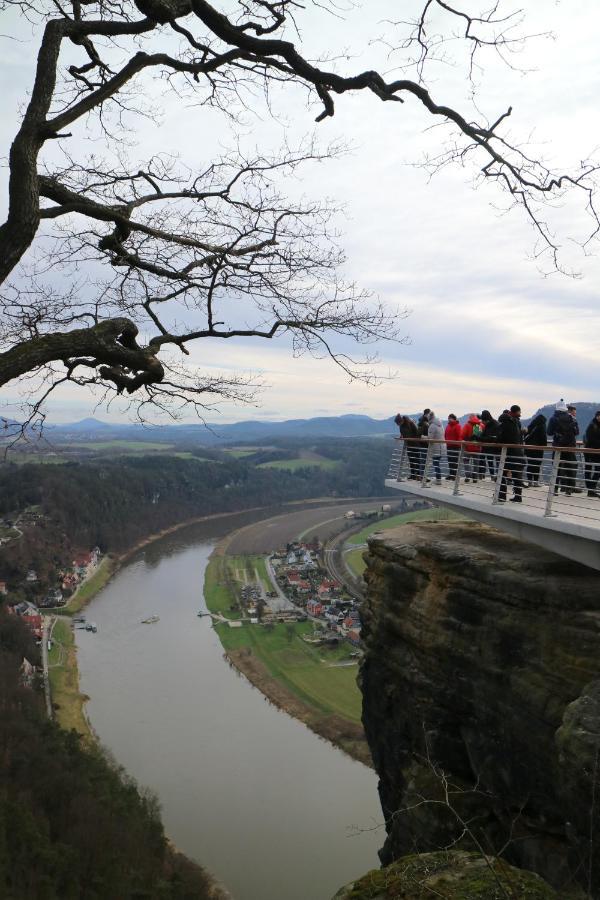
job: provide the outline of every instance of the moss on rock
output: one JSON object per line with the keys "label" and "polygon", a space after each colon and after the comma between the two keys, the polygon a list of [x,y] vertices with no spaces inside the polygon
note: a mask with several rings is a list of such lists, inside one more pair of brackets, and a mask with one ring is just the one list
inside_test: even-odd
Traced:
{"label": "moss on rock", "polygon": [[[333,900],[424,900],[434,897],[440,897],[446,900],[505,900],[515,898],[522,900],[559,900],[559,895],[535,873],[517,869],[496,858],[462,851],[443,851],[405,856],[386,867],[378,870],[372,870],[358,880],[340,890]],[[561,900],[566,900],[563,893]]]}

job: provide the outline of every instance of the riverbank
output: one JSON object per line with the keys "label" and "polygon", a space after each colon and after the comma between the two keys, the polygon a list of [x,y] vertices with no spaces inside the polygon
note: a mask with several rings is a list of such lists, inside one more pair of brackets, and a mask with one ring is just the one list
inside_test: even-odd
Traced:
{"label": "riverbank", "polygon": [[72,622],[65,617],[57,617],[52,632],[52,647],[48,654],[48,671],[50,682],[51,696],[55,718],[59,725],[66,730],[74,729],[81,735],[85,743],[91,743],[95,738],[84,711],[84,705],[88,698],[79,691],[79,674],[77,660],[77,650],[74,637]]}
{"label": "riverbank", "polygon": [[[226,623],[214,625],[229,662],[268,698],[271,703],[308,726],[311,730],[363,764],[372,766],[370,754],[361,721],[362,699],[356,681],[358,666],[350,655],[351,647],[345,644],[330,648],[306,642],[313,632],[313,623],[282,623],[264,627],[244,622],[241,627],[232,628]],[[244,568],[243,558],[226,556],[225,552],[232,535],[219,543],[212,554],[205,574],[204,595],[208,610],[238,620],[239,612],[231,609],[235,600],[236,575]],[[263,576],[253,557],[247,557],[249,568],[256,569],[262,581]]]}
{"label": "riverbank", "polygon": [[[76,591],[65,606],[48,611],[54,615],[62,616],[67,626],[63,643],[64,651],[60,657],[56,657],[51,682],[52,698],[58,723],[68,729],[73,727],[87,741],[96,740],[87,720],[84,708],[88,698],[79,691],[79,673],[77,661],[77,650],[72,629],[67,619],[81,612],[85,607],[110,581],[134,554],[157,541],[184,528],[203,523],[220,523],[228,519],[254,517],[259,521],[263,513],[268,516],[269,511],[276,512],[274,507],[254,507],[237,512],[228,512],[196,517],[175,524],[145,537],[119,555],[107,554],[95,571]],[[284,507],[291,510],[339,504],[339,499],[326,498],[293,501]],[[222,541],[228,540],[236,533],[236,529]]]}

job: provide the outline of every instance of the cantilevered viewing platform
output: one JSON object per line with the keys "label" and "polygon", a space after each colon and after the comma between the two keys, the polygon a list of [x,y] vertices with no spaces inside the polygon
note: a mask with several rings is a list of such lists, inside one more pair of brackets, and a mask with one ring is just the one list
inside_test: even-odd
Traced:
{"label": "cantilevered viewing platform", "polygon": [[[535,485],[522,488],[522,502],[512,502],[514,489],[522,479],[527,484],[526,472],[519,478],[520,468],[527,460],[515,454],[515,445],[494,445],[494,450],[481,444],[481,452],[477,454],[467,453],[466,445],[472,446],[474,441],[451,444],[450,454],[443,442],[426,440],[406,441],[399,439],[393,454],[386,485],[455,511],[600,571],[600,497],[589,496],[585,476],[594,474],[589,464],[596,461],[600,467],[600,452],[572,448],[567,451],[528,447],[543,454]],[[506,500],[501,499],[503,472],[505,476]],[[438,467],[435,462],[435,456],[441,447]],[[515,460],[515,473],[511,473],[511,459]],[[441,481],[437,479],[436,467],[441,475]]]}

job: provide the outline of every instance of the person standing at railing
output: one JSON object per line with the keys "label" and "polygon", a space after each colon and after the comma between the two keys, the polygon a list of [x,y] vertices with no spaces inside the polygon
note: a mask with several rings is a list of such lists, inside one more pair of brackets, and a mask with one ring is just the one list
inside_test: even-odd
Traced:
{"label": "person standing at railing", "polygon": [[442,482],[441,475],[441,459],[443,454],[444,444],[444,430],[440,419],[436,417],[433,411],[430,414],[430,419],[428,433],[428,440],[435,442],[430,445],[432,462],[435,473],[435,484],[440,486]]}
{"label": "person standing at railing", "polygon": [[576,448],[576,438],[579,432],[577,421],[569,413],[566,405],[562,399],[555,407],[555,411],[548,424],[547,434],[553,438],[553,446],[556,451],[560,451],[560,458],[555,489],[556,494],[559,489],[569,496],[575,491],[575,477],[577,461],[575,452],[566,448]]}
{"label": "person standing at railing", "polygon": [[489,410],[483,410],[480,417],[483,424],[481,439],[483,444],[481,473],[483,478],[485,478],[486,470],[486,464],[492,480],[496,480],[498,464],[498,457],[500,453],[500,449],[495,446],[498,438],[499,423],[492,416]]}
{"label": "person standing at railing", "polygon": [[540,471],[543,459],[544,451],[540,449],[533,449],[530,447],[543,447],[547,446],[546,417],[540,413],[532,420],[526,430],[525,442],[525,454],[527,460],[525,478],[526,483],[525,486],[535,487],[539,486],[540,478]]}
{"label": "person standing at railing", "polygon": [[[418,438],[427,439],[430,420],[431,409],[426,408],[417,423],[417,428]],[[419,477],[423,477],[427,455],[428,445],[424,439],[418,447],[419,456]]]}
{"label": "person standing at railing", "polygon": [[419,457],[420,449],[418,445],[418,436],[417,425],[409,416],[397,414],[395,421],[399,428],[400,436],[405,440],[410,470],[410,480],[419,480]]}
{"label": "person standing at railing", "polygon": [[472,442],[474,438],[478,438],[481,434],[482,430],[482,422],[475,413],[471,413],[467,421],[462,429],[461,437],[462,441],[466,441],[464,458],[465,478],[465,482],[471,481],[476,482],[480,477],[480,456],[481,444]]}
{"label": "person standing at railing", "polygon": [[448,415],[444,436],[446,442],[449,473],[446,477],[449,481],[455,479],[457,472],[460,449],[460,444],[462,432],[462,428],[456,414],[452,413]]}
{"label": "person standing at railing", "polygon": [[[600,498],[600,495],[597,490],[600,477],[600,452],[596,454],[584,452],[585,466],[585,480],[588,497]],[[584,440],[584,445],[586,449],[592,449],[600,451],[600,411],[596,412],[586,430]]]}
{"label": "person standing at railing", "polygon": [[[582,489],[576,486],[578,466],[577,456],[575,453],[574,457],[574,461],[572,469],[572,473],[574,481],[574,485],[572,489],[573,493],[583,493]],[[579,435],[580,431],[576,416],[577,412],[576,407],[571,404],[567,404],[567,411],[573,420],[577,437]]]}
{"label": "person standing at railing", "polygon": [[499,502],[506,502],[508,478],[512,481],[514,494],[510,502],[521,503],[523,482],[522,477],[525,464],[525,455],[523,445],[523,435],[520,421],[521,409],[517,404],[511,406],[508,413],[504,412],[499,418],[498,443],[509,445],[503,470],[498,498]]}

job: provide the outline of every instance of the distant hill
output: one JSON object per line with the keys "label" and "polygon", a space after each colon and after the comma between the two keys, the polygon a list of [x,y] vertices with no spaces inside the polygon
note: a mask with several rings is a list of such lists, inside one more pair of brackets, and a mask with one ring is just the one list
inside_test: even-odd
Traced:
{"label": "distant hill", "polygon": [[[577,410],[577,419],[581,436],[583,436],[588,425],[596,412],[600,410],[600,402],[577,402],[569,400],[566,402],[573,403]],[[545,415],[548,421],[555,410],[555,404],[549,404],[538,409],[534,416],[540,414]]]}
{"label": "distant hill", "polygon": [[200,424],[188,424],[157,426],[144,426],[137,424],[106,423],[91,417],[71,424],[46,426],[46,435],[53,443],[120,440],[178,442],[195,443],[207,446],[240,442],[264,442],[272,438],[285,437],[315,438],[320,437],[362,437],[391,435],[398,433],[393,418],[378,420],[365,415],[348,414],[337,417],[318,417],[307,419],[295,419],[278,422],[266,422],[251,420],[229,424],[208,423],[208,427]]}
{"label": "distant hill", "polygon": [[[145,426],[138,424],[109,423],[90,417],[73,423],[57,425],[46,424],[45,435],[53,444],[124,440],[143,442],[183,443],[210,446],[254,442],[262,444],[276,438],[319,438],[384,437],[398,434],[398,430],[392,417],[381,420],[358,414],[348,414],[335,417],[319,417],[271,422],[252,420],[228,424],[208,423],[208,427],[201,424],[185,424],[158,426]],[[577,402],[579,428],[582,435],[595,412],[600,409],[600,402]],[[554,404],[549,404],[538,410],[535,415],[541,412],[549,419],[554,410]],[[468,419],[468,413],[459,417],[462,424]],[[417,420],[422,413],[411,413],[410,417]],[[531,419],[524,419],[522,424],[527,424]],[[0,443],[4,435],[0,428]],[[8,429],[6,436],[13,430]]]}

